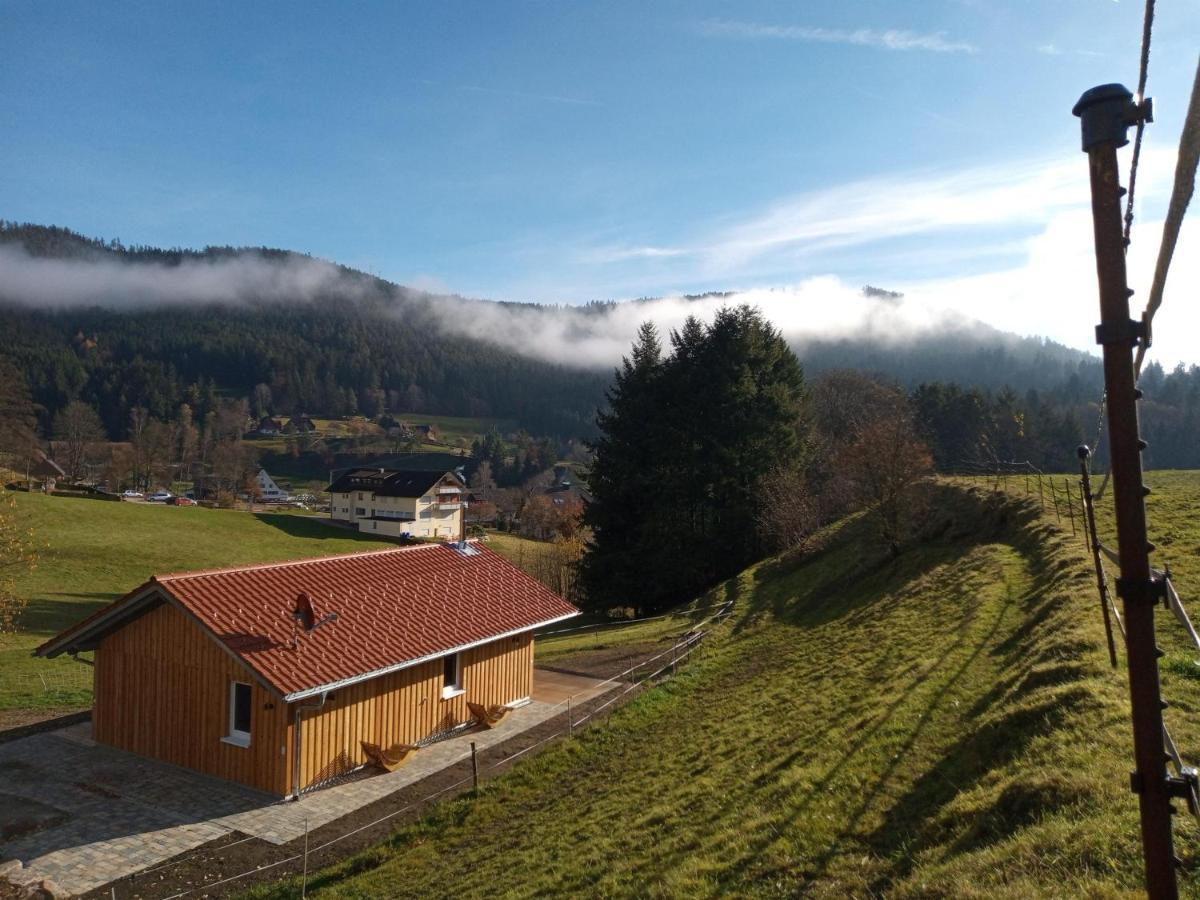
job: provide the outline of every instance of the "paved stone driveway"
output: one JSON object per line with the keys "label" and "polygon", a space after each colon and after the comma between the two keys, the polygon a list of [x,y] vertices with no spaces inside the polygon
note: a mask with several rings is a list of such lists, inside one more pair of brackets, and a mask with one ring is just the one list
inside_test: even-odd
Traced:
{"label": "paved stone driveway", "polygon": [[[313,830],[470,756],[470,741],[484,750],[563,712],[562,706],[537,700],[511,713],[495,730],[473,730],[422,750],[398,771],[355,780],[309,793],[297,802],[282,801],[257,791],[91,742],[89,723],[0,745],[0,806],[26,804],[46,828],[0,844],[0,861],[15,858],[25,863],[20,882],[50,878],[69,893],[82,893],[188,851],[231,832],[241,832],[280,845],[303,835],[306,824]],[[592,696],[614,687],[592,683]]]}

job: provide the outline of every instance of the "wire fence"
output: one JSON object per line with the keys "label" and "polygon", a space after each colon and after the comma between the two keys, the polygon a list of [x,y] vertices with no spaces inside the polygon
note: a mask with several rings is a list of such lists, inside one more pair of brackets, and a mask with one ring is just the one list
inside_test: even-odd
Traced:
{"label": "wire fence", "polygon": [[[1097,527],[1094,505],[1099,499],[1108,480],[1106,476],[1100,490],[1091,493],[1086,452],[1079,480],[1073,486],[1071,476],[1048,475],[1027,461],[966,461],[955,468],[957,474],[997,492],[1020,490],[1028,496],[1036,496],[1044,512],[1053,509],[1058,522],[1069,521],[1073,535],[1079,535],[1095,560],[1098,590],[1110,651],[1110,662],[1115,669],[1118,663],[1110,620],[1115,621],[1123,643],[1126,636],[1124,621],[1108,585],[1115,581],[1104,562],[1120,567],[1119,553],[1104,542]],[[1163,584],[1163,604],[1186,634],[1189,643],[1200,655],[1200,636],[1193,624],[1171,578],[1169,567],[1150,570]],[[1200,820],[1200,781],[1196,769],[1185,764],[1164,721],[1163,737],[1168,757],[1177,777],[1190,786],[1189,811]]]}
{"label": "wire fence", "polygon": [[535,634],[538,640],[586,631],[619,628],[652,621],[658,621],[670,619],[682,619],[691,614],[721,607],[725,604],[713,604],[660,615],[608,621],[542,632]]}
{"label": "wire fence", "polygon": [[1086,509],[1081,485],[1072,476],[1045,473],[1029,461],[982,460],[978,461],[963,461],[952,467],[951,473],[997,492],[1007,493],[1011,490],[1022,490],[1027,496],[1036,497],[1043,511],[1053,511],[1057,522],[1069,524],[1073,538],[1078,536],[1086,545],[1088,538],[1084,525]]}
{"label": "wire fence", "polygon": [[[472,773],[425,796],[411,801],[364,824],[309,846],[307,829],[304,837],[303,848],[284,857],[213,881],[206,881],[168,895],[164,900],[174,900],[234,885],[250,877],[267,873],[300,875],[302,896],[306,888],[310,863],[329,864],[335,859],[314,860],[319,855],[346,840],[422,807],[462,788],[477,789],[484,775],[493,774],[534,750],[573,734],[575,730],[592,721],[637,690],[669,680],[702,645],[712,632],[712,628],[727,620],[733,611],[734,600],[701,608],[717,610],[676,636],[670,647],[632,663],[622,671],[590,686],[587,692],[591,708],[578,715],[580,694],[573,694],[545,710],[542,723],[561,719],[559,726],[533,743],[490,763],[480,763],[473,743],[471,749]],[[212,861],[231,848],[256,839],[249,835],[212,850],[203,847],[132,874],[129,881],[157,874],[160,879],[172,868],[205,856]],[[127,896],[144,896],[148,887],[139,883]],[[615,687],[620,689],[598,704],[594,702],[608,692],[599,689]],[[115,900],[120,895],[113,884],[109,894]],[[670,618],[658,615],[640,620]],[[288,866],[294,867],[294,871],[282,869]]]}
{"label": "wire fence", "polygon": [[93,687],[92,669],[81,666],[77,669],[59,669],[29,673],[12,673],[0,674],[0,697],[7,695],[29,696],[59,694],[75,694],[81,692],[90,692]]}

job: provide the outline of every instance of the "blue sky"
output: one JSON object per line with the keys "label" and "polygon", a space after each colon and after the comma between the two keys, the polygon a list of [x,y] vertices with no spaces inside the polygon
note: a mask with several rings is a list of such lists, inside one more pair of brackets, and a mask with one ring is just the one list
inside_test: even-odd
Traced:
{"label": "blue sky", "polygon": [[[1087,199],[1086,164],[1070,108],[1083,89],[1108,81],[1135,82],[1142,4],[1107,0],[790,3],[619,2],[409,3],[56,3],[0,1],[0,218],[66,225],[87,234],[156,245],[259,244],[302,250],[407,283],[499,299],[569,302],[714,290],[794,287],[820,277],[899,288],[1000,325],[1066,339],[1091,327],[1056,320],[1020,327],[1031,312],[1047,313],[1046,280],[1070,290],[1078,266],[1048,276],[1037,261],[1079,254],[1073,231]],[[1150,251],[1200,43],[1200,3],[1163,0],[1159,6],[1149,90],[1159,104],[1141,214]],[[1094,281],[1080,285],[1084,301],[1094,296]]]}

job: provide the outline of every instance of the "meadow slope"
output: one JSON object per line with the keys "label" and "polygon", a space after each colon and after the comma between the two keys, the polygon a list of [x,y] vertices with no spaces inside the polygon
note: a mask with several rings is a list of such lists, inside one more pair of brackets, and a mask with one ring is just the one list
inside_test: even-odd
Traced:
{"label": "meadow slope", "polygon": [[142,583],[153,574],[386,548],[389,542],[332,527],[311,517],[280,512],[251,514],[244,511],[169,507],[159,504],[132,504],[14,492],[18,522],[33,533],[41,555],[36,569],[17,578],[16,591],[28,600],[18,636],[0,636],[0,710],[34,707],[65,707],[91,704],[90,670],[64,657],[51,661],[31,658],[30,651],[44,640]]}
{"label": "meadow slope", "polygon": [[[1135,801],[1126,788],[1130,759],[1124,672],[1108,669],[1094,590],[1081,541],[1041,515],[1034,502],[959,484],[941,483],[917,546],[892,561],[879,549],[862,517],[832,528],[819,551],[764,561],[711,593],[707,601],[736,596],[737,612],[681,675],[487,785],[474,797],[445,803],[423,821],[397,830],[388,841],[309,878],[308,892],[318,897],[651,896],[772,895],[938,897],[1137,896],[1141,878]],[[1179,746],[1200,749],[1200,731],[1192,723],[1200,681],[1168,672],[1163,681]],[[1196,895],[1196,823],[1182,815],[1177,821],[1184,893]],[[255,897],[296,897],[299,885],[293,881],[252,891]]]}

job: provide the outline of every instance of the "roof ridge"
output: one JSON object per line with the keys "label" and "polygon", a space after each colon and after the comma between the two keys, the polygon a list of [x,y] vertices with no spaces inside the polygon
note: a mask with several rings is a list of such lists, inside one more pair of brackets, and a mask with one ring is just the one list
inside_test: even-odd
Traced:
{"label": "roof ridge", "polygon": [[189,578],[248,571],[255,571],[362,557],[375,556],[425,549],[430,547],[445,546],[442,544],[419,544],[410,546],[399,546],[378,550],[358,551],[347,553],[252,564],[158,574],[151,576],[152,580],[159,582],[180,580]]}

